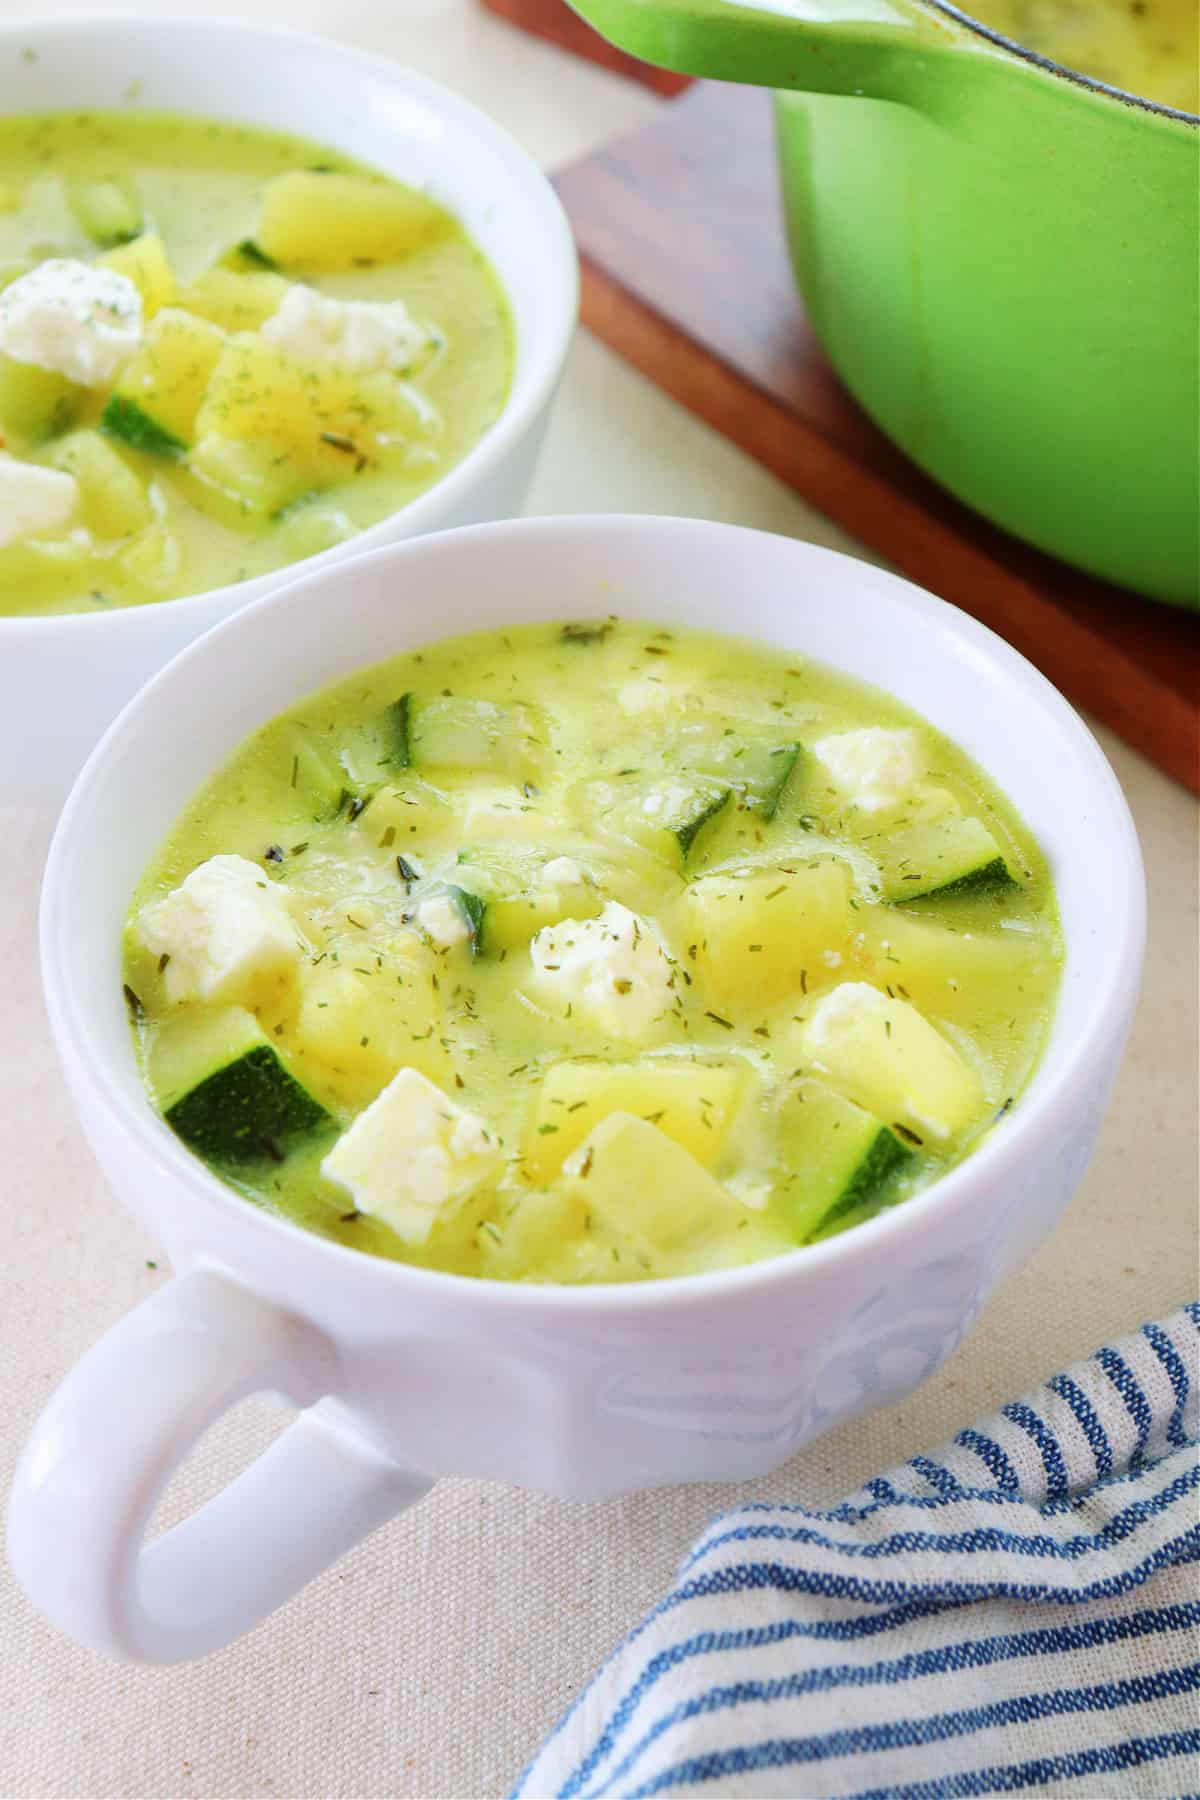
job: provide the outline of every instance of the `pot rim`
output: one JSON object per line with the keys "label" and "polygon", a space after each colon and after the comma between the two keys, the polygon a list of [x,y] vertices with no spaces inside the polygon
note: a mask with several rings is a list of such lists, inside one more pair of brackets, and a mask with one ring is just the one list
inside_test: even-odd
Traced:
{"label": "pot rim", "polygon": [[1200,114],[1172,107],[1092,77],[1043,55],[976,18],[948,0],[923,0],[923,4],[949,18],[995,46],[1052,75],[1150,113],[1163,116],[1185,124],[1200,127]]}

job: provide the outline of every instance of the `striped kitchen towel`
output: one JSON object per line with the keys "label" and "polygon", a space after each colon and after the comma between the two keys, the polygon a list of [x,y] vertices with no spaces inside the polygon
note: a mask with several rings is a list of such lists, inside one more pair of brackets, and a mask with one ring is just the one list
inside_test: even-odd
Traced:
{"label": "striped kitchen towel", "polygon": [[923,1800],[990,1794],[1162,1796],[1200,1793],[1200,1554],[1198,1430],[1200,1307],[1190,1306],[1094,1356],[928,1457],[920,1456],[829,1510],[755,1503],[717,1517],[683,1563],[673,1589],[596,1674],[519,1781],[513,1798],[685,1795]]}

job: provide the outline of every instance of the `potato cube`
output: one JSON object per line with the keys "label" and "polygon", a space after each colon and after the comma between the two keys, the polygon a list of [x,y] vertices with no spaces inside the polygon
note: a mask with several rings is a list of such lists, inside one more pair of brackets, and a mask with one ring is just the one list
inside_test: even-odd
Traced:
{"label": "potato cube", "polygon": [[276,176],[264,188],[256,241],[264,252],[280,265],[316,271],[343,270],[366,264],[397,261],[444,234],[450,222],[445,211],[415,190],[367,176],[299,170]]}

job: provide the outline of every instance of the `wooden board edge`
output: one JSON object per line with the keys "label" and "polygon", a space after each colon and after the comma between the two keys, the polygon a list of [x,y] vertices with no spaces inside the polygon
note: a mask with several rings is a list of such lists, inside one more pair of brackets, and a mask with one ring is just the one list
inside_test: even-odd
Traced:
{"label": "wooden board edge", "polygon": [[1146,670],[1132,667],[1118,692],[1109,678],[1112,649],[1099,626],[1091,626],[997,565],[985,552],[965,543],[957,544],[952,579],[947,579],[945,528],[814,429],[805,429],[785,407],[741,377],[583,254],[581,322],[682,405],[733,442],[855,536],[862,538],[860,509],[846,506],[846,494],[868,492],[878,527],[872,532],[871,545],[910,579],[941,594],[999,634],[1044,673],[1071,701],[1092,713],[1182,785],[1200,795],[1196,713],[1179,694]]}

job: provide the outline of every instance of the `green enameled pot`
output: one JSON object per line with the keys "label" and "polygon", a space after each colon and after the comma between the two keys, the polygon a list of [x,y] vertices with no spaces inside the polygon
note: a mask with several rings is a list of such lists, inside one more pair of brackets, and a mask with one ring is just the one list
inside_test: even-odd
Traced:
{"label": "green enameled pot", "polygon": [[1200,119],[1138,99],[1049,63],[938,0],[785,0],[748,7],[733,0],[571,0],[604,35],[642,59],[681,72],[776,88],[779,154],[791,255],[809,316],[839,376],[877,423],[925,470],[988,518],[1071,563],[1166,602],[1200,605]]}

